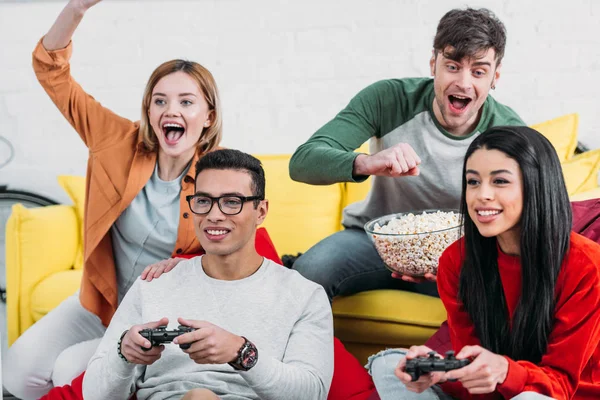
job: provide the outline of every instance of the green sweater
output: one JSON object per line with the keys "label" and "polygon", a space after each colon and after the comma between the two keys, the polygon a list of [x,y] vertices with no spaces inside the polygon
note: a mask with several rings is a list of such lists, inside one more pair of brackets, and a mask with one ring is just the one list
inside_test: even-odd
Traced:
{"label": "green sweater", "polygon": [[499,103],[489,95],[484,103],[480,120],[474,131],[464,136],[455,136],[446,131],[435,118],[432,108],[434,99],[433,78],[408,78],[379,81],[361,91],[336,117],[321,128],[304,144],[299,147],[292,157],[289,168],[292,179],[312,184],[324,185],[339,182],[351,182],[364,181],[367,177],[355,177],[352,173],[354,161],[357,155],[354,151],[370,138],[370,153],[374,154],[401,142],[410,144],[422,160],[419,176],[394,178],[374,176],[370,192],[364,201],[349,205],[344,211],[343,226],[362,228],[365,223],[371,219],[391,213],[432,209],[458,209],[460,199],[462,162],[467,148],[477,135],[493,126],[525,124],[512,109]]}

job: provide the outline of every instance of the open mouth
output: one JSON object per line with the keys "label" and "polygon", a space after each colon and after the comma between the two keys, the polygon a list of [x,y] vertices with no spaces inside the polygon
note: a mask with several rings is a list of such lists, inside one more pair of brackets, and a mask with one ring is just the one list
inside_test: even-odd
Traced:
{"label": "open mouth", "polygon": [[448,98],[452,109],[458,112],[461,112],[465,110],[472,100],[470,97],[463,96],[457,95],[449,95]]}
{"label": "open mouth", "polygon": [[164,136],[166,140],[169,144],[174,144],[185,134],[185,129],[183,125],[175,123],[165,123],[162,127]]}

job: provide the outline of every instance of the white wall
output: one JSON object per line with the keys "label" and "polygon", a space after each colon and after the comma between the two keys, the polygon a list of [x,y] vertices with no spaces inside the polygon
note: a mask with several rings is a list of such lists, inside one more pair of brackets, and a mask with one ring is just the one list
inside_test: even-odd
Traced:
{"label": "white wall", "polygon": [[[88,92],[117,113],[132,119],[138,119],[143,87],[152,70],[163,61],[174,58],[186,58],[200,62],[213,72],[220,87],[224,107],[225,134],[224,145],[255,153],[290,153],[346,104],[357,91],[376,80],[387,78],[426,75],[436,25],[440,17],[452,7],[490,7],[504,22],[509,33],[502,77],[493,96],[511,106],[530,124],[573,112],[580,113],[580,140],[592,147],[600,147],[600,113],[597,106],[600,78],[600,2],[596,0],[480,0],[467,3],[454,0],[228,0],[106,0],[89,11],[74,38],[73,74]],[[0,133],[12,141],[16,151],[14,162],[0,171],[0,183],[9,183],[11,187],[36,190],[62,201],[68,201],[56,183],[56,174],[84,174],[87,151],[39,86],[31,70],[31,54],[36,42],[48,29],[66,1],[22,1],[4,2],[0,1]]]}

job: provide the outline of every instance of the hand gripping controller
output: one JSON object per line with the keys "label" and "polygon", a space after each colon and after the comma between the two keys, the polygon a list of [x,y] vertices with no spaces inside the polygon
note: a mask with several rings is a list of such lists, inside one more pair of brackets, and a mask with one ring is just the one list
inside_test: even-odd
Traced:
{"label": "hand gripping controller", "polygon": [[446,352],[446,358],[442,359],[435,356],[438,353],[431,351],[428,357],[419,357],[412,359],[406,361],[405,372],[410,375],[413,381],[417,381],[421,375],[435,371],[448,371],[461,368],[469,364],[471,360],[465,359],[459,360],[455,358],[454,351],[450,351]]}
{"label": "hand gripping controller", "polygon": [[[195,330],[195,328],[180,325],[177,329],[173,330],[167,330],[165,326],[160,326],[154,329],[145,329],[139,332],[140,335],[150,341],[151,346],[158,346],[164,343],[170,343],[177,337],[185,333],[191,332]],[[180,348],[185,350],[190,348],[191,343],[187,343],[183,344],[180,344]],[[143,350],[150,350],[151,348],[146,348],[142,347]]]}

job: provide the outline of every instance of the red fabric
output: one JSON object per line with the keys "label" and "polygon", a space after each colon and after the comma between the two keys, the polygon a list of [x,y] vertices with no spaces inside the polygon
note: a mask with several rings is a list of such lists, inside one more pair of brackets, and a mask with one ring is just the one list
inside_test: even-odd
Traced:
{"label": "red fabric", "polygon": [[[496,392],[483,396],[471,396],[459,382],[450,382],[442,384],[444,391],[454,397],[462,399],[494,399],[511,398],[524,391],[534,391],[554,398],[583,400],[600,399],[600,368],[597,363],[600,358],[600,260],[600,245],[574,232],[571,236],[570,248],[556,283],[555,321],[545,355],[539,364],[508,359],[509,363],[507,378],[503,384],[499,385]],[[438,274],[438,287],[440,296],[448,313],[448,321],[453,349],[457,352],[465,346],[480,344],[470,319],[457,299],[459,277],[462,261],[459,241],[450,246],[440,258]],[[511,319],[517,304],[521,286],[519,258],[499,253],[498,266]]]}
{"label": "red fabric", "polygon": [[600,199],[585,200],[587,201],[572,202],[573,218],[573,230],[600,244]]}
{"label": "red fabric", "polygon": [[85,372],[73,380],[70,385],[65,385],[61,387],[55,387],[49,391],[49,393],[39,399],[42,400],[83,400],[82,387],[83,380]]}
{"label": "red fabric", "polygon": [[375,388],[371,377],[366,370],[351,353],[349,353],[341,342],[336,338],[334,338],[334,373],[332,382],[328,396],[328,400],[367,400],[375,390]]}

